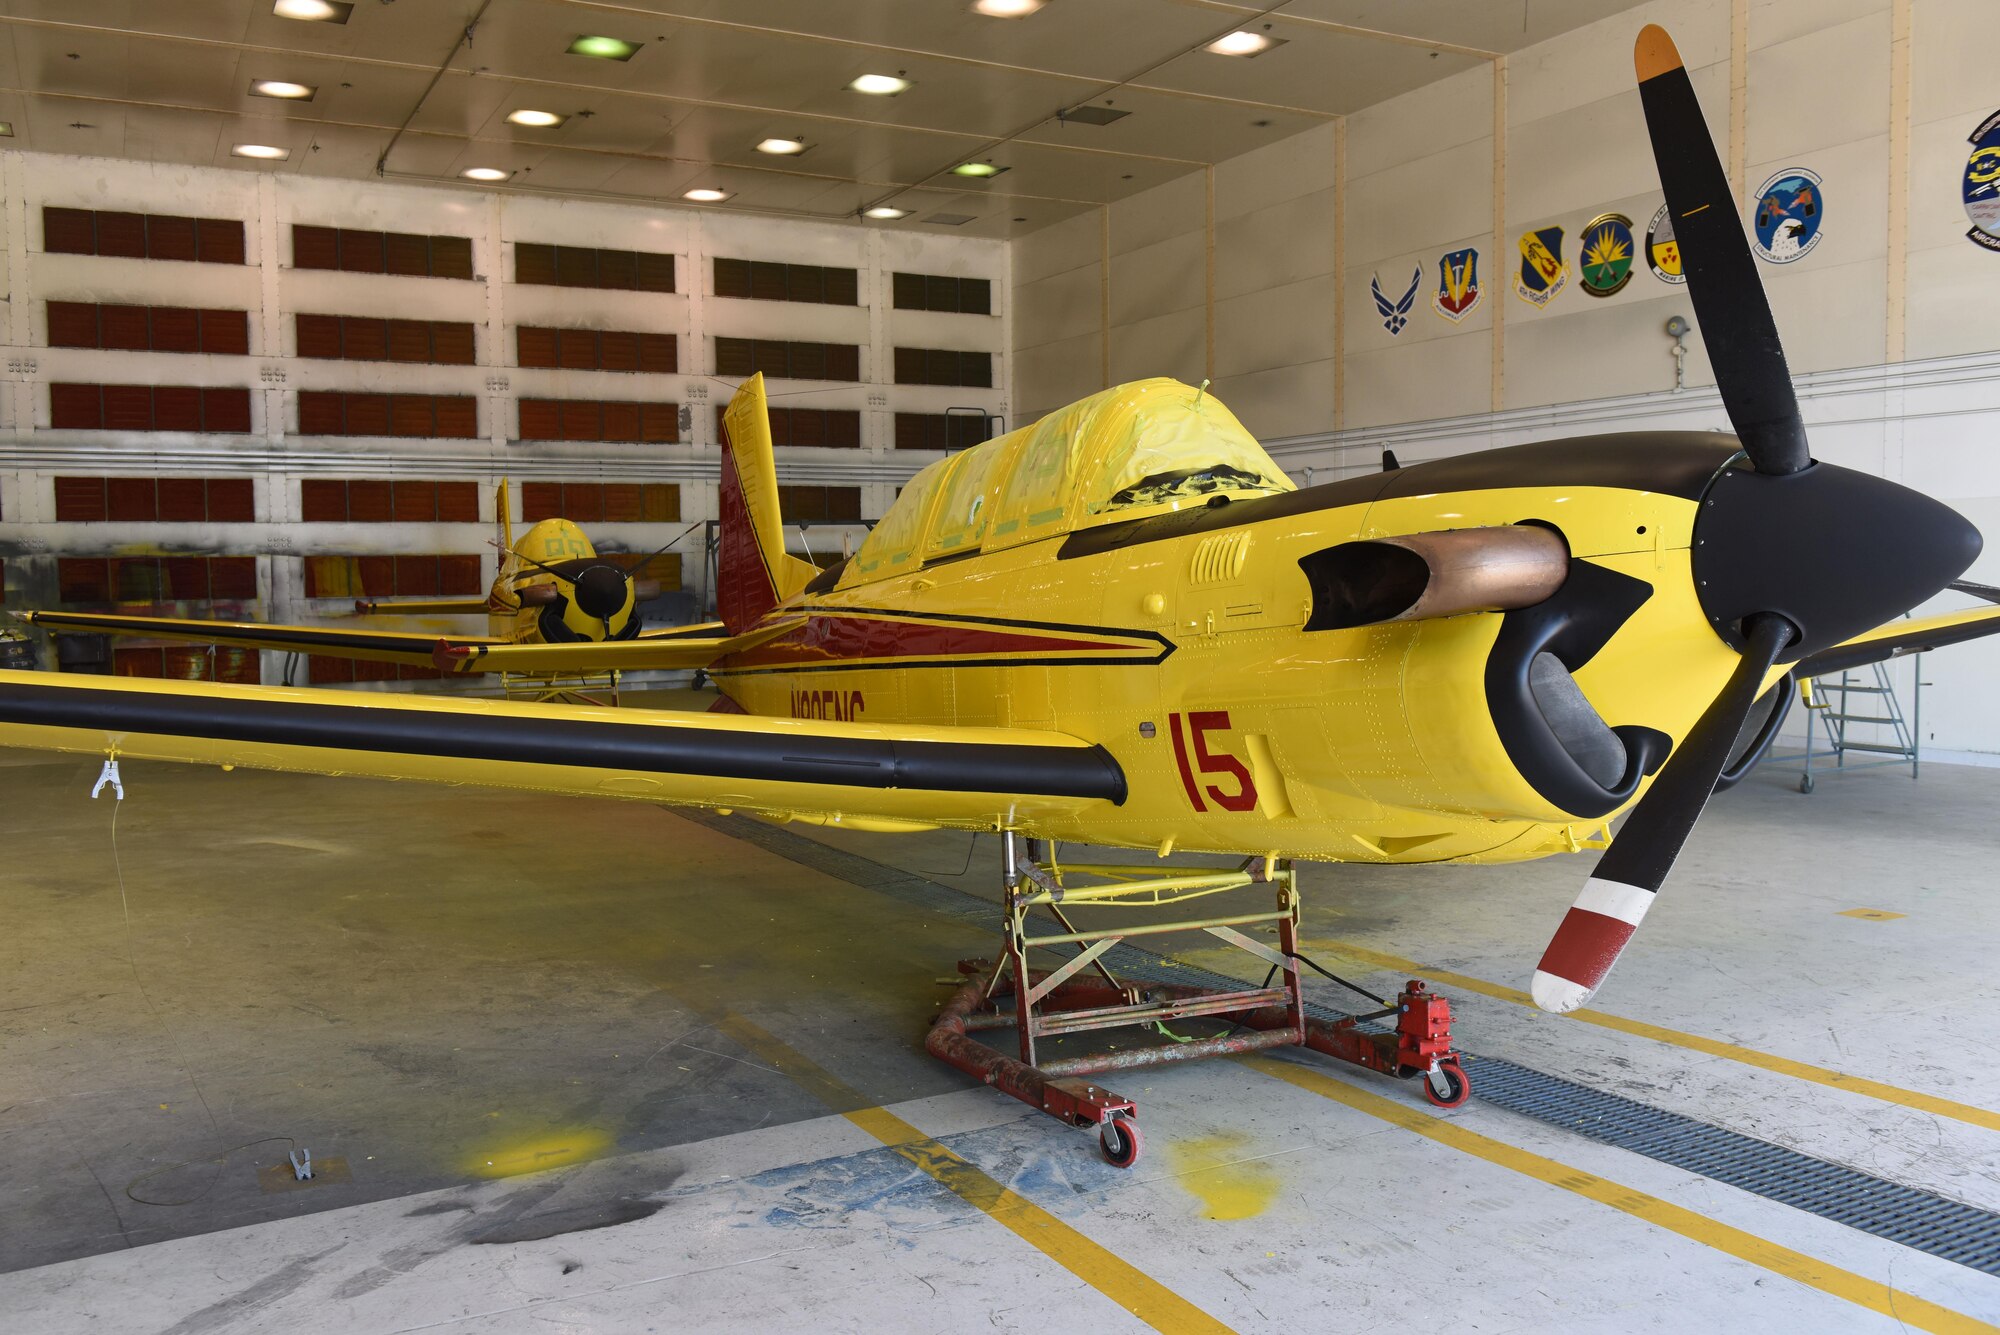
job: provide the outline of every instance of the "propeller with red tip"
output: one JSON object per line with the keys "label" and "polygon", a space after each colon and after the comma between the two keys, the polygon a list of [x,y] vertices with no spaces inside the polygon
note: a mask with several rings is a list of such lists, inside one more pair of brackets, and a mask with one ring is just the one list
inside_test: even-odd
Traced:
{"label": "propeller with red tip", "polygon": [[1557,929],[1534,975],[1531,994],[1542,1009],[1566,1013],[1586,1003],[1602,983],[1652,904],[1732,755],[1771,671],[1885,623],[1949,586],[1981,550],[1978,531],[1948,507],[1897,484],[1813,460],[1780,340],[1734,200],[1679,53],[1665,31],[1649,24],[1634,47],[1639,90],[1692,301],[1726,408],[1750,467],[1724,469],[1705,494],[1694,531],[1693,570],[1700,604],[1715,633],[1741,655],[1729,678],[1641,798]]}

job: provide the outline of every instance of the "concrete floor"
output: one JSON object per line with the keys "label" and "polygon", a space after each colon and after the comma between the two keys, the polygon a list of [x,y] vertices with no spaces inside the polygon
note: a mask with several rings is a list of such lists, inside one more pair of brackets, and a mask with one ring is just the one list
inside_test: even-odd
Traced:
{"label": "concrete floor", "polygon": [[[996,841],[950,836],[815,836],[885,866],[874,889],[801,866],[710,824],[639,805],[128,764],[121,808],[88,800],[95,762],[10,754],[0,770],[11,838],[0,884],[0,1330],[23,1331],[790,1330],[1028,1328],[1081,1318],[1101,1329],[1575,1330],[1976,1329],[2000,1321],[2000,1281],[1479,1102],[1437,1117],[1411,1085],[1301,1062],[1202,1064],[1113,1082],[1140,1102],[1149,1153],[1128,1173],[1101,1163],[1093,1143],[927,1059],[920,1040],[956,958],[991,951],[989,934],[897,887],[894,868],[991,897]],[[1455,1002],[1463,1045],[1998,1210],[2000,1114],[2000,1019],[1994,872],[2000,771],[1931,767],[1920,784],[1884,771],[1825,781],[1809,799],[1773,773],[1716,802],[1591,1022],[1544,1016],[1512,999],[1588,867],[1587,857],[1496,869],[1306,868],[1307,951],[1379,991],[1419,960]],[[1774,1070],[1775,1057],[1885,1083],[1873,1095]],[[320,1180],[289,1188],[283,1155],[310,1146]],[[1243,975],[1220,951],[1179,957]]]}

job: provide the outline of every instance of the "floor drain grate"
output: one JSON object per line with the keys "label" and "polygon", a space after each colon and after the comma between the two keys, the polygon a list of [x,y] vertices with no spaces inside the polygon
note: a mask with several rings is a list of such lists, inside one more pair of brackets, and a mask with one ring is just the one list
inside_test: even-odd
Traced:
{"label": "floor drain grate", "polygon": [[[2000,1275],[2000,1215],[1980,1208],[1500,1059],[1465,1055],[1479,1100],[1988,1274]],[[679,812],[711,828],[852,884],[984,926],[993,923],[998,905],[968,893],[745,817]],[[1246,982],[1121,945],[1106,953],[1105,962],[1118,972],[1153,981],[1242,988]],[[1308,1001],[1308,1009],[1321,1018],[1336,1019],[1341,1013]]]}

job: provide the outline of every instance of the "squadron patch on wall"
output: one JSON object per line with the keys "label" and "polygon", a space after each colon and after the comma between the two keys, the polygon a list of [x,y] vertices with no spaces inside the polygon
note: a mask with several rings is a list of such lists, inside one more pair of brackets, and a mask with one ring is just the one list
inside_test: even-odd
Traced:
{"label": "squadron patch on wall", "polygon": [[1649,266],[1654,276],[1663,282],[1675,285],[1684,285],[1687,281],[1669,207],[1663,204],[1649,223],[1646,241],[1646,250]]}
{"label": "squadron patch on wall", "polygon": [[1485,293],[1478,276],[1478,253],[1476,249],[1467,248],[1446,253],[1439,261],[1439,285],[1432,297],[1433,308],[1442,317],[1453,323],[1461,322],[1478,306]]}
{"label": "squadron patch on wall", "polygon": [[1564,231],[1559,225],[1524,232],[1517,243],[1523,260],[1515,284],[1516,295],[1538,308],[1544,307],[1567,285],[1570,270],[1561,257]]}
{"label": "squadron patch on wall", "polygon": [[1996,111],[1970,137],[1973,149],[1966,166],[1962,188],[1963,204],[1973,225],[1967,236],[1976,244],[1993,251],[2000,251],[2000,111]]}
{"label": "squadron patch on wall", "polygon": [[1594,297],[1607,297],[1621,291],[1630,281],[1636,256],[1631,219],[1619,213],[1604,213],[1591,220],[1580,237],[1580,280],[1583,291]]}
{"label": "squadron patch on wall", "polygon": [[1413,272],[1411,283],[1401,298],[1393,302],[1385,295],[1379,284],[1379,275],[1371,277],[1371,287],[1374,301],[1386,329],[1392,336],[1399,335],[1408,323],[1408,318],[1422,282],[1422,269],[1420,265]]}
{"label": "squadron patch on wall", "polygon": [[1822,236],[1825,203],[1821,178],[1808,170],[1794,168],[1771,177],[1758,192],[1754,219],[1754,252],[1770,263],[1794,263],[1815,248]]}

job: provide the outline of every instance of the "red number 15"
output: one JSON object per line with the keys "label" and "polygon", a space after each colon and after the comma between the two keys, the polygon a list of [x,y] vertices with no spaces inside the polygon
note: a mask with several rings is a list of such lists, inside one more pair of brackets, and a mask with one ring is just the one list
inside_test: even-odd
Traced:
{"label": "red number 15", "polygon": [[1188,743],[1183,734],[1183,716],[1177,712],[1169,715],[1175,757],[1184,787],[1195,811],[1206,813],[1202,793],[1225,811],[1246,812],[1256,808],[1258,798],[1252,775],[1243,763],[1229,753],[1211,754],[1204,738],[1208,732],[1231,729],[1228,711],[1195,711],[1185,715],[1186,732],[1192,743],[1195,765],[1203,776],[1228,775],[1234,777],[1236,792],[1226,792],[1214,784],[1197,785],[1189,762]]}

